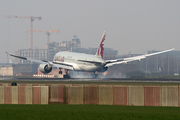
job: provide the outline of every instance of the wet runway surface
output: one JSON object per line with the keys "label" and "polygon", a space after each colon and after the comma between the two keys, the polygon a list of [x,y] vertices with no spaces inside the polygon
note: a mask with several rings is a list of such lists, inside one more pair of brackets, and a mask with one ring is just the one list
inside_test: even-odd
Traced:
{"label": "wet runway surface", "polygon": [[70,79],[58,78],[41,78],[23,77],[1,77],[0,79],[0,83],[9,83],[13,82],[22,83],[32,83],[47,84],[51,83],[52,84],[101,84],[118,85],[180,85],[180,79],[175,79],[157,78],[99,78],[95,79],[87,78],[74,78]]}
{"label": "wet runway surface", "polygon": [[180,79],[176,79],[162,78],[94,78],[96,79],[92,78],[72,78],[68,79],[62,78],[41,78],[25,77],[1,77],[0,80],[23,80],[21,81],[26,80],[30,80],[34,81],[41,80],[49,81],[47,80],[52,81],[120,81],[118,82],[123,81],[137,81],[141,82],[142,80],[142,82],[149,81],[153,82],[154,80],[154,82],[158,81],[167,82],[169,81],[180,82]]}
{"label": "wet runway surface", "polygon": [[124,82],[135,82],[133,81],[140,82],[180,82],[180,79],[171,79],[167,78],[169,79],[163,78],[95,78],[97,79],[89,78],[72,78],[68,79],[60,78],[27,78],[29,77],[23,78],[14,77],[10,79],[13,80],[26,80],[39,81],[43,81],[41,80],[48,81],[109,81]]}

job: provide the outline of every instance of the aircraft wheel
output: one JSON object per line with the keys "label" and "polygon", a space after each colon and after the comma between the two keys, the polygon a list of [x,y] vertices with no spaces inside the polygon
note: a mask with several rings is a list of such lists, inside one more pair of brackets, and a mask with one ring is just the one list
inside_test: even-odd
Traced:
{"label": "aircraft wheel", "polygon": [[62,74],[62,71],[59,71],[59,74]]}
{"label": "aircraft wheel", "polygon": [[66,78],[67,76],[68,75],[63,75],[63,78]]}
{"label": "aircraft wheel", "polygon": [[70,75],[63,75],[63,78],[70,78]]}
{"label": "aircraft wheel", "polygon": [[10,85],[13,86],[17,86],[17,84],[18,83],[14,82]]}

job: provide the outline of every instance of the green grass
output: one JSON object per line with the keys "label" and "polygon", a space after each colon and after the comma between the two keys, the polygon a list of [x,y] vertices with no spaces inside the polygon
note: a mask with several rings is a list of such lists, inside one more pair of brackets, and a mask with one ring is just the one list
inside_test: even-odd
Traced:
{"label": "green grass", "polygon": [[85,119],[83,120],[99,119],[103,120],[107,119],[118,120],[122,119],[126,120],[129,119],[131,120],[136,119],[140,120],[141,119],[145,120],[150,119],[148,120],[161,119],[165,120],[174,119],[180,119],[180,108],[178,107],[147,107],[127,106],[120,106],[100,105],[0,105],[0,120],[11,120],[9,119],[29,120],[34,119],[32,120],[49,119],[53,120],[58,119],[70,119],[74,120]]}

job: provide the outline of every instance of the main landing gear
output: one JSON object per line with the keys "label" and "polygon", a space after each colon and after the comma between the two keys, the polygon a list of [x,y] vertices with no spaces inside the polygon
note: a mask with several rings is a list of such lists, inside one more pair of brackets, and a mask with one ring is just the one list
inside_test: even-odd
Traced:
{"label": "main landing gear", "polygon": [[[69,71],[67,70],[65,70],[66,74],[62,76],[64,77],[62,78],[70,78]],[[62,74],[62,72],[60,68],[59,74]]]}
{"label": "main landing gear", "polygon": [[91,74],[92,79],[93,78],[97,78],[98,76],[97,72],[94,72],[94,74]]}

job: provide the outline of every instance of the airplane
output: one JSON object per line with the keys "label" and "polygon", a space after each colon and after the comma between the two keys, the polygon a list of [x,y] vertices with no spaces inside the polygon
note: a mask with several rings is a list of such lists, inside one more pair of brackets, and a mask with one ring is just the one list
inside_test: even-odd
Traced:
{"label": "airplane", "polygon": [[167,52],[174,50],[174,48],[172,49],[167,50],[159,52],[148,54],[132,57],[116,59],[112,60],[104,60],[103,58],[104,48],[104,44],[106,35],[106,31],[104,31],[102,35],[101,40],[99,46],[95,55],[81,53],[71,52],[66,52],[62,51],[55,54],[53,61],[39,60],[28,58],[7,53],[6,51],[6,53],[11,56],[14,57],[30,61],[40,63],[39,68],[39,69],[41,72],[46,74],[51,72],[53,67],[58,67],[56,68],[60,69],[59,74],[63,74],[62,73],[61,69],[65,69],[66,73],[67,74],[63,75],[63,78],[70,78],[69,71],[78,71],[89,72],[93,72],[92,76],[93,78],[97,78],[98,76],[97,72],[104,72],[108,70],[108,67],[118,64],[126,64],[129,62],[144,59],[149,56],[151,56]]}

